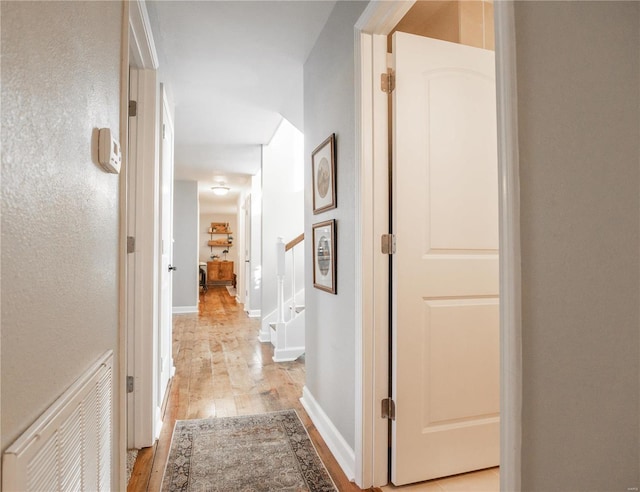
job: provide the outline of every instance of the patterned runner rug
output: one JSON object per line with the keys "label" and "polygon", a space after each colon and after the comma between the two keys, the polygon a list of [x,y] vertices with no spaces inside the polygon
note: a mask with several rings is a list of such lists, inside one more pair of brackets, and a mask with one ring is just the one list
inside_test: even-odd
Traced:
{"label": "patterned runner rug", "polygon": [[196,492],[231,492],[235,491],[250,492],[284,491],[335,492],[335,487],[295,411],[286,410],[280,412],[238,417],[177,421],[174,431],[162,488],[163,492],[185,491]]}

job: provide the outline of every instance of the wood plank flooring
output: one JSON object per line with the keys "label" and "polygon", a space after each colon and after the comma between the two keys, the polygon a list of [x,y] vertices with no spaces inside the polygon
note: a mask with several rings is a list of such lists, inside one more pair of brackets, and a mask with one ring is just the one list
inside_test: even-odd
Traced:
{"label": "wood plank flooring", "polygon": [[160,437],[155,446],[139,452],[127,490],[132,492],[160,490],[174,426],[176,420],[220,417],[253,414],[292,408],[297,411],[323,461],[340,492],[360,491],[361,489],[349,482],[299,402],[305,380],[304,358],[286,363],[272,362],[273,350],[271,345],[258,342],[259,320],[249,319],[224,286],[211,286],[207,293],[200,296],[200,313],[174,315],[173,355],[176,372],[171,384]]}

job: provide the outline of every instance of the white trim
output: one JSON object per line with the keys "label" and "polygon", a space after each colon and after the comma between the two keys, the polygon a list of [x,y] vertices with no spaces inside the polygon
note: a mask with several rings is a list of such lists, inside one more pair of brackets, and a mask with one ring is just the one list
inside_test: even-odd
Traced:
{"label": "white trim", "polygon": [[[261,317],[261,310],[257,309],[258,310],[247,310],[245,311],[247,314],[249,318],[257,318]],[[269,339],[268,341],[270,342],[270,336]]]}
{"label": "white trim", "polygon": [[162,428],[163,423],[162,416],[162,410],[161,406],[156,406],[155,409],[155,439],[159,439]]}
{"label": "white trim", "polygon": [[501,380],[501,426],[500,430],[501,465],[500,478],[502,491],[519,492],[521,488],[522,382],[522,330],[521,307],[521,271],[519,169],[517,96],[516,43],[513,2],[495,2],[497,114],[498,118],[498,148],[500,208],[500,258]]}
{"label": "white trim", "polygon": [[285,362],[294,361],[300,357],[305,351],[305,346],[299,347],[290,347],[286,349],[274,349],[274,355],[272,358],[273,362]]}
{"label": "white trim", "polygon": [[174,306],[173,309],[173,314],[183,314],[198,313],[198,306]]}
{"label": "white trim", "polygon": [[[126,396],[133,409],[127,412],[127,425],[130,430],[127,439],[127,447],[139,448],[152,446],[155,440],[154,368],[155,334],[157,329],[158,275],[157,266],[158,194],[159,188],[157,136],[157,91],[156,72],[158,62],[146,7],[144,0],[132,0],[124,3],[129,7],[123,34],[128,34],[127,53],[130,57],[127,68],[129,75],[129,97],[137,101],[138,115],[132,119],[128,118],[129,126],[126,174],[127,178],[126,235],[135,237],[136,243],[135,253],[125,255],[129,267],[126,293],[127,311],[126,315],[127,327],[121,343],[126,346],[127,376],[134,376],[134,393]],[[122,138],[123,149],[127,140]]]}
{"label": "white trim", "polygon": [[333,424],[306,386],[303,389],[303,395],[300,401],[316,428],[345,474],[348,480],[354,481],[355,459],[355,453],[338,430]]}
{"label": "white trim", "polygon": [[361,242],[356,245],[356,251],[361,251],[361,269],[356,271],[356,299],[360,301],[356,306],[356,349],[355,358],[356,376],[355,429],[355,481],[361,489],[385,485],[388,481],[388,422],[380,418],[380,400],[389,396],[388,379],[388,257],[381,254],[378,248],[380,235],[389,232],[387,95],[378,90],[376,74],[386,71],[386,37],[415,2],[392,2],[372,0],[355,25],[356,123],[356,137],[360,142],[356,177],[360,193],[356,198],[357,213],[356,217],[357,237]]}
{"label": "white trim", "polygon": [[132,96],[138,101],[138,115],[129,124],[135,133],[135,141],[130,141],[129,179],[131,184],[129,199],[130,214],[127,234],[136,238],[136,245],[133,260],[135,264],[133,292],[128,293],[133,309],[133,355],[128,375],[135,377],[133,436],[133,441],[129,446],[139,448],[153,446],[154,438],[154,361],[157,341],[155,336],[158,324],[158,197],[159,191],[158,124],[156,71],[131,68],[130,72]]}
{"label": "white trim", "polygon": [[416,0],[395,1],[381,0],[371,0],[355,25],[356,32],[375,34],[388,35],[404,16],[412,7]]}
{"label": "white trim", "polygon": [[158,60],[148,14],[146,7],[145,0],[130,0],[129,3],[129,36],[132,52],[131,50],[132,57],[131,64],[137,68],[152,69],[154,70],[158,68]]}
{"label": "white trim", "polygon": [[357,60],[356,83],[361,89],[361,98],[356,98],[359,118],[358,139],[361,143],[357,168],[360,190],[357,220],[359,225],[356,248],[362,252],[356,278],[361,280],[361,289],[356,289],[356,367],[356,386],[362,390],[357,392],[355,405],[356,413],[355,443],[356,455],[361,458],[356,461],[356,482],[360,488],[385,485],[388,481],[388,422],[380,418],[379,402],[389,396],[389,378],[387,349],[388,345],[388,257],[381,254],[378,248],[379,236],[389,232],[388,179],[388,130],[387,117],[388,97],[375,86],[376,74],[386,71],[386,35],[360,33],[356,32],[356,52]]}
{"label": "white trim", "polygon": [[372,426],[372,415],[369,409],[369,403],[372,399],[369,393],[373,376],[371,372],[367,372],[365,365],[370,366],[370,362],[363,360],[365,352],[364,346],[369,346],[370,330],[365,330],[364,326],[371,326],[370,306],[372,281],[372,271],[366,267],[369,263],[369,249],[364,247],[371,235],[369,223],[363,215],[363,209],[371,208],[370,201],[371,194],[370,173],[366,173],[366,163],[370,162],[371,135],[363,122],[373,118],[370,116],[371,106],[363,102],[370,99],[370,85],[361,82],[372,78],[371,55],[371,36],[354,29],[355,86],[362,86],[362,98],[355,96],[356,118],[355,138],[360,144],[355,146],[356,178],[355,204],[356,208],[355,227],[355,251],[361,251],[360,260],[355,262],[355,278],[360,287],[355,289],[355,386],[362,389],[355,392],[355,421],[359,423],[355,426],[354,459],[356,455],[361,458],[354,461],[354,477],[357,485],[362,489],[371,487],[373,483],[369,478],[373,473],[371,459],[374,450],[368,433],[363,432],[363,428]]}

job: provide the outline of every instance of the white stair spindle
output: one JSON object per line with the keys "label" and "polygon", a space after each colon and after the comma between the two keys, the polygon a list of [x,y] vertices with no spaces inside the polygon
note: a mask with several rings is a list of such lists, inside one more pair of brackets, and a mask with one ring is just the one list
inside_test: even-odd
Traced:
{"label": "white stair spindle", "polygon": [[295,280],[296,274],[295,251],[295,247],[291,249],[292,264],[291,273],[292,296],[291,299],[291,317],[295,316],[296,312],[296,303],[295,299],[296,295],[296,285]]}
{"label": "white stair spindle", "polygon": [[284,323],[284,287],[285,265],[285,245],[282,237],[278,237],[276,245],[277,261],[278,293],[277,291],[278,314],[278,318],[277,323]]}

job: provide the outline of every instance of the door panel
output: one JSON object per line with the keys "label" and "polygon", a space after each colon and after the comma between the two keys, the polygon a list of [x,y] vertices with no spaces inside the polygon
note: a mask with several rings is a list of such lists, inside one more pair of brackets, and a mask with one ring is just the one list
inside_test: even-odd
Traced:
{"label": "door panel", "polygon": [[172,353],[172,272],[171,268],[173,260],[173,188],[174,164],[174,128],[170,113],[164,86],[161,84],[161,123],[160,182],[160,293],[159,316],[158,355],[158,387],[156,405],[159,414],[171,375],[173,366]]}
{"label": "door panel", "polygon": [[396,253],[393,257],[392,292],[392,395],[396,405],[396,418],[392,425],[392,483],[399,485],[498,465],[499,456],[498,178],[497,171],[494,59],[491,51],[395,32],[393,49],[396,75],[396,88],[393,94],[393,190],[392,208]]}

